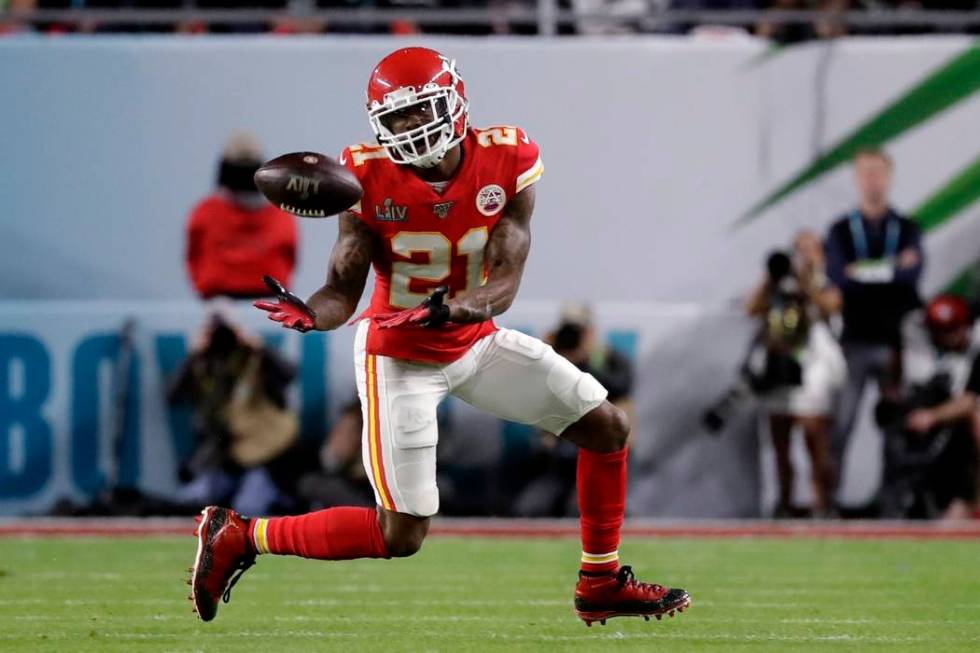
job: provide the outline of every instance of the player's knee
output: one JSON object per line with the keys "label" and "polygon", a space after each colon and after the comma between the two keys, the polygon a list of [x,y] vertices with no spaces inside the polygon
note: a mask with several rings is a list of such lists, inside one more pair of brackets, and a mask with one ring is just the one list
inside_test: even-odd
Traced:
{"label": "player's knee", "polygon": [[420,550],[425,537],[425,533],[413,532],[408,533],[399,533],[390,537],[386,537],[385,540],[388,553],[391,557],[408,557],[413,555]]}
{"label": "player's knee", "polygon": [[620,408],[606,401],[591,411],[566,430],[562,435],[583,449],[600,453],[610,453],[621,450],[626,446],[631,427],[627,414]]}
{"label": "player's knee", "polygon": [[607,431],[609,435],[609,444],[615,450],[620,450],[626,446],[630,432],[631,425],[627,413],[619,407],[607,402],[606,406],[609,408],[607,420],[608,424]]}
{"label": "player's knee", "polygon": [[596,450],[602,452],[612,452],[621,450],[626,446],[630,430],[629,419],[625,411],[607,401],[595,410],[595,423],[593,427],[597,446]]}
{"label": "player's knee", "polygon": [[381,519],[382,532],[389,557],[407,557],[413,555],[419,551],[427,534],[430,519],[395,513],[389,513]]}

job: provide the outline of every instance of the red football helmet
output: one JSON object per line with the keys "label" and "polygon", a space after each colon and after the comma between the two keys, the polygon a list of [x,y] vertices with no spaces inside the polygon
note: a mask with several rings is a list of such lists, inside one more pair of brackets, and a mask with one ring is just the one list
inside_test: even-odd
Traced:
{"label": "red football helmet", "polygon": [[970,308],[966,301],[959,297],[951,295],[940,295],[931,300],[926,307],[926,321],[930,330],[937,333],[950,332],[969,325],[972,321]]}
{"label": "red football helmet", "polygon": [[[449,150],[464,139],[468,126],[468,104],[463,83],[454,61],[431,49],[418,47],[399,49],[385,57],[375,68],[370,77],[367,92],[367,106],[370,122],[378,141],[385,149],[392,161],[399,164],[409,164],[425,168],[436,166]],[[386,124],[386,118],[398,112],[427,103],[429,122],[396,135]]]}

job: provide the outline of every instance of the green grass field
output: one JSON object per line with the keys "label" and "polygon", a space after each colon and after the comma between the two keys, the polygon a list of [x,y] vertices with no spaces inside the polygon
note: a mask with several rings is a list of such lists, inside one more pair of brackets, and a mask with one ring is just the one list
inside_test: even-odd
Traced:
{"label": "green grass field", "polygon": [[637,619],[616,619],[588,629],[570,611],[577,547],[575,539],[526,539],[432,538],[414,559],[333,563],[264,556],[243,578],[213,623],[199,623],[186,599],[185,570],[194,555],[194,538],[152,538],[0,539],[0,651],[384,651],[585,650],[732,651],[929,651],[980,651],[980,544],[975,542],[772,539],[627,540],[621,549],[642,579],[685,587],[693,596],[693,607],[678,618],[647,622]]}

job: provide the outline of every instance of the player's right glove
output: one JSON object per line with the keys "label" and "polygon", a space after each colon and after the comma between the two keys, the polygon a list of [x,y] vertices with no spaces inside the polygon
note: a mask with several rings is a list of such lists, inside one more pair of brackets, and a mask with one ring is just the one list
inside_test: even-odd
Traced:
{"label": "player's right glove", "polygon": [[449,307],[444,303],[444,299],[448,292],[448,287],[440,286],[434,290],[430,296],[417,307],[388,314],[378,315],[373,318],[377,326],[384,329],[398,327],[406,324],[429,328],[437,328],[449,321],[450,313]]}
{"label": "player's right glove", "polygon": [[273,277],[266,275],[262,279],[276,298],[277,302],[261,301],[254,302],[254,306],[269,313],[268,319],[281,323],[283,327],[294,329],[301,332],[306,332],[314,328],[316,317],[315,313],[305,302],[282,286],[282,284]]}

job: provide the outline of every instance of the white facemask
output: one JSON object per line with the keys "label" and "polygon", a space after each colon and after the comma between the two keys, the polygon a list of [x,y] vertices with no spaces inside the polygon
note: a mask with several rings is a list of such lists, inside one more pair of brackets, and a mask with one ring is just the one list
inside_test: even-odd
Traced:
{"label": "white facemask", "polygon": [[[379,143],[384,147],[390,159],[397,164],[406,164],[428,169],[439,164],[450,150],[465,138],[467,103],[453,88],[429,83],[418,93],[412,88],[401,88],[385,96],[384,104],[374,103],[369,110],[370,123]],[[385,119],[393,114],[427,102],[432,119],[428,122],[405,132],[395,134],[385,124]],[[460,119],[464,120],[463,128],[457,135],[455,126]]]}

